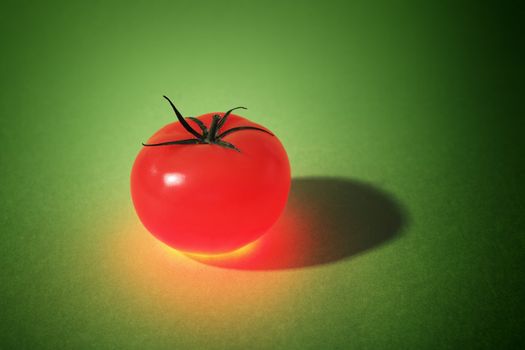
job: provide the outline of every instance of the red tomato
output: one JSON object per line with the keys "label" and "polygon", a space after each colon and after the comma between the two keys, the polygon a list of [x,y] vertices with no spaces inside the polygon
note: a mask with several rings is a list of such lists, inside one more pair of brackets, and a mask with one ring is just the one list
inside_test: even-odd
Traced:
{"label": "red tomato", "polygon": [[287,201],[290,185],[290,167],[286,152],[279,140],[265,128],[231,112],[223,113],[208,113],[196,118],[183,118],[172,103],[171,104],[179,120],[163,127],[150,138],[135,160],[131,174],[131,195],[137,213],[142,223],[155,237],[172,247],[187,252],[214,254],[232,251],[257,239],[273,225],[281,214]]}

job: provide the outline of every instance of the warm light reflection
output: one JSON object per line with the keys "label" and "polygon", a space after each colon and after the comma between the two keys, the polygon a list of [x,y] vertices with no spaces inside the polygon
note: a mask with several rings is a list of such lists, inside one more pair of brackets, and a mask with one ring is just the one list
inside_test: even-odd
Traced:
{"label": "warm light reflection", "polygon": [[213,267],[213,262],[242,260],[258,250],[258,241],[231,253],[213,257],[192,254],[191,258],[163,244],[146,231],[138,221],[130,219],[129,223],[116,232],[112,241],[108,242],[107,261],[113,271],[109,278],[120,286],[120,293],[131,299],[147,314],[158,314],[165,318],[179,319],[217,333],[223,332],[225,327],[247,327],[245,320],[258,315],[263,309],[265,313],[278,313],[293,301],[295,295],[302,290],[302,275],[296,271],[245,271]]}
{"label": "warm light reflection", "polygon": [[[246,256],[250,254],[255,250],[258,243],[258,240],[250,243],[242,247],[231,252],[216,254],[193,253],[183,252],[182,253],[188,256],[196,259],[215,260],[233,259]],[[170,251],[176,250],[164,244],[163,243],[163,247]]]}

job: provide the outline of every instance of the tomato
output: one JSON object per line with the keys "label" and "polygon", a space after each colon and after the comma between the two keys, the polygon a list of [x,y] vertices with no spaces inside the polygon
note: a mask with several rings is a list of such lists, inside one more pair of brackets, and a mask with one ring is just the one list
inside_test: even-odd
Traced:
{"label": "tomato", "polygon": [[212,254],[233,251],[259,238],[277,221],[286,204],[290,188],[290,166],[286,152],[278,138],[267,129],[231,112],[236,109],[223,113],[208,113],[195,118],[184,118],[169,99],[165,97],[170,103],[179,121],[168,124],[151,136],[136,158],[131,171],[131,194],[136,213],[145,227],[161,241],[172,247],[185,252]]}

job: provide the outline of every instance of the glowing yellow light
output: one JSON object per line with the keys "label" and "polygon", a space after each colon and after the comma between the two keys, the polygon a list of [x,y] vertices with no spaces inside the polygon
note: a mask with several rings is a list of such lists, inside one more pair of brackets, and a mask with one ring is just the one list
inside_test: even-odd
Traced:
{"label": "glowing yellow light", "polygon": [[[105,253],[104,273],[99,274],[105,281],[119,288],[120,292],[133,300],[133,307],[139,308],[141,315],[157,315],[156,319],[149,316],[148,322],[157,322],[160,328],[168,321],[174,322],[182,317],[190,325],[198,325],[199,329],[209,335],[222,335],[224,330],[234,327],[249,332],[250,322],[239,322],[259,315],[261,309],[271,313],[281,313],[303,288],[303,280],[299,274],[264,274],[217,267],[226,264],[225,261],[237,262],[252,259],[259,249],[259,244],[250,244],[230,253],[213,256],[200,255],[198,259],[176,250],[158,241],[136,222],[125,222],[116,228],[112,235],[108,235]],[[202,257],[208,257],[212,262],[208,265]],[[225,258],[234,255],[233,260]]]}
{"label": "glowing yellow light", "polygon": [[[231,252],[216,254],[191,253],[181,252],[190,257],[198,259],[211,260],[215,260],[230,259],[244,256],[252,252],[256,248],[258,241],[254,241],[242,247]],[[167,247],[171,250],[172,248]]]}

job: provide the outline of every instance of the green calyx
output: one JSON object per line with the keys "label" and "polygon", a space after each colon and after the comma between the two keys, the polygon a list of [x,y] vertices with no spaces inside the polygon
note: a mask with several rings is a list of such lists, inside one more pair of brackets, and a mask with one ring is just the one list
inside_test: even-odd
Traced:
{"label": "green calyx", "polygon": [[170,99],[165,96],[163,96],[170,104],[182,126],[191,134],[195,137],[194,138],[179,140],[165,142],[153,144],[141,144],[149,147],[156,146],[183,145],[194,144],[214,144],[240,152],[240,150],[232,144],[223,140],[225,136],[235,132],[246,130],[252,130],[261,131],[273,136],[273,134],[261,128],[250,126],[242,126],[229,129],[221,132],[221,128],[225,123],[231,112],[237,109],[248,109],[244,107],[238,107],[228,110],[222,117],[219,115],[213,115],[209,130],[201,120],[193,117],[187,117],[197,124],[201,131],[200,133],[192,127],[177,109]]}

